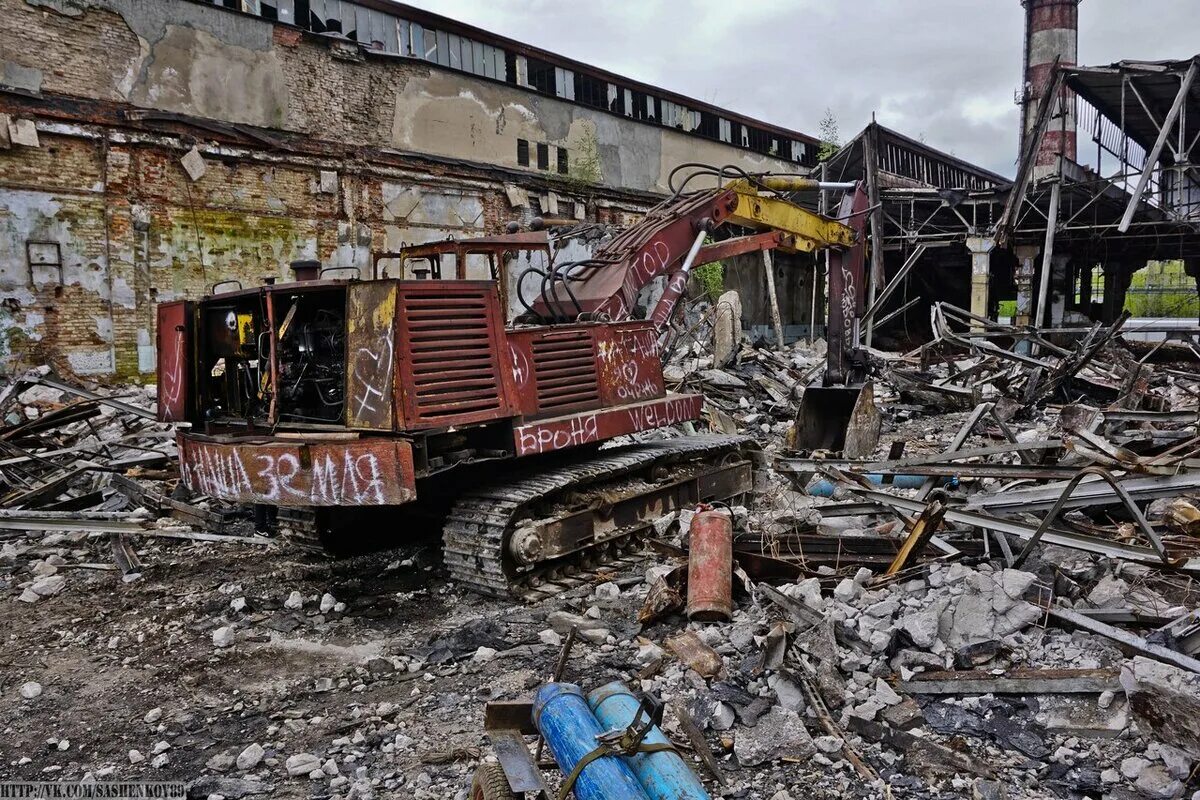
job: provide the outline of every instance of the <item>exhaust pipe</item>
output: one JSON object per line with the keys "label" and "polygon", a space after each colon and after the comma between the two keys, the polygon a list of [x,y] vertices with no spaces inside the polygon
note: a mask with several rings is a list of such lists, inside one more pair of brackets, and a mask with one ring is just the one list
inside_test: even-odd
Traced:
{"label": "exhaust pipe", "polygon": [[299,260],[291,262],[290,266],[294,274],[296,282],[305,282],[314,281],[319,278],[321,267],[321,262],[316,260]]}

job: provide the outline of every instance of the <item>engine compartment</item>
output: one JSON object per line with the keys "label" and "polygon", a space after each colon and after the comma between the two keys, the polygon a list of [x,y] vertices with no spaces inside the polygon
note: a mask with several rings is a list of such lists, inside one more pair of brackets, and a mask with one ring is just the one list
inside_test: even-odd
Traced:
{"label": "engine compartment", "polygon": [[[338,424],[344,419],[346,380],[346,295],[344,287],[298,287],[296,291],[233,296],[202,305],[201,320],[199,410],[204,421],[266,425],[274,415],[282,423]],[[272,376],[270,366],[273,349],[278,372]],[[272,341],[271,329],[279,331]]]}

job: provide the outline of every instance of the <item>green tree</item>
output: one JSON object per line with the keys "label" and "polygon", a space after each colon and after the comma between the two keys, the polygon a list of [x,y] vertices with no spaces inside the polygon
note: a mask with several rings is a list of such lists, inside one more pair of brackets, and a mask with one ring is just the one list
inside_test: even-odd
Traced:
{"label": "green tree", "polygon": [[838,121],[831,108],[827,107],[824,115],[819,124],[819,134],[820,144],[818,148],[818,159],[822,161],[827,159],[839,150],[841,146],[840,133]]}

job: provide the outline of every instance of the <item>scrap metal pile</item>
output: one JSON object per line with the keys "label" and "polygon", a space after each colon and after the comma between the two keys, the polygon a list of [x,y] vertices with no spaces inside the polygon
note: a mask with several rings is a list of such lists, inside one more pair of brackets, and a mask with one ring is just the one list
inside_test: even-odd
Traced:
{"label": "scrap metal pile", "polygon": [[[154,421],[154,386],[90,390],[61,379],[42,368],[17,377],[0,388],[0,535],[14,543],[26,539],[30,532],[50,532],[59,541],[101,537],[110,540],[113,564],[90,564],[95,569],[118,569],[126,576],[137,575],[142,566],[129,537],[147,535],[205,541],[227,532],[246,513],[204,497],[193,503],[172,496],[178,480],[173,426]],[[21,601],[32,603],[61,591],[64,580],[51,563],[18,578]],[[21,545],[8,543],[4,562],[16,566]]]}
{"label": "scrap metal pile", "polygon": [[[817,796],[879,792],[885,784],[910,796],[1041,797],[1184,797],[1200,789],[1200,604],[1195,577],[1200,570],[1200,375],[1192,345],[1162,344],[1135,352],[1119,335],[1126,320],[1079,329],[1043,330],[1000,325],[944,304],[932,308],[935,340],[907,355],[872,352],[885,422],[879,450],[869,459],[789,450],[785,423],[798,407],[796,392],[782,391],[819,358],[811,349],[744,345],[735,360],[719,369],[684,350],[673,358],[676,379],[702,386],[718,420],[759,438],[771,464],[757,478],[758,495],[731,512],[738,587],[728,624],[692,623],[677,631],[689,585],[683,561],[696,546],[680,535],[677,564],[652,569],[642,612],[641,662],[663,661],[646,685],[686,706],[729,762],[743,768],[770,763],[778,789],[748,796],[798,797],[787,762],[819,771],[810,785]],[[747,779],[737,770],[721,775],[734,786]],[[692,517],[677,519],[685,535]]]}
{"label": "scrap metal pile", "polygon": [[[651,754],[695,776],[709,796],[780,800],[856,797],[1165,798],[1193,796],[1200,762],[1200,435],[1195,355],[1189,346],[1126,344],[1117,325],[1065,332],[986,325],[944,305],[934,310],[938,340],[910,354],[871,353],[884,429],[878,450],[866,459],[795,450],[788,437],[805,386],[823,366],[822,343],[784,348],[736,340],[720,361],[706,339],[681,340],[665,373],[670,384],[704,392],[709,426],[757,440],[755,491],[730,508],[676,512],[654,522],[653,550],[636,571],[623,560],[534,605],[476,597],[437,569],[436,546],[409,541],[401,551],[330,561],[276,539],[240,534],[231,508],[204,497],[177,497],[170,430],[146,418],[152,390],[97,390],[93,398],[44,374],[28,375],[3,391],[1,553],[13,663],[3,680],[14,698],[1,721],[12,732],[13,774],[184,779],[194,797],[280,793],[336,797],[465,798],[474,773],[503,789],[494,764],[523,752],[553,793],[572,772],[556,740],[563,733],[594,748],[578,727],[593,715],[614,751],[579,770]],[[153,680],[126,681],[80,708],[80,692],[136,663],[154,667]],[[557,733],[528,705],[546,685],[538,710],[563,697],[580,721]],[[662,719],[640,739],[627,733],[643,693],[663,700]],[[601,718],[615,695],[624,709],[616,723]],[[549,735],[539,762],[533,734]]]}

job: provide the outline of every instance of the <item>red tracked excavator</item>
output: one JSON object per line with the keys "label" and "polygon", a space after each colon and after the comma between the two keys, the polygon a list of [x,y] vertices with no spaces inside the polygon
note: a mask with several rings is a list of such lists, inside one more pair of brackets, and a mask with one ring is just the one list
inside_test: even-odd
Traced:
{"label": "red tracked excavator", "polygon": [[[863,191],[849,184],[840,221],[812,213],[786,200],[783,193],[819,187],[810,179],[697,170],[677,192],[586,260],[527,269],[516,286],[526,313],[506,327],[500,299],[500,266],[506,253],[549,250],[544,235],[524,233],[424,245],[376,257],[371,279],[326,278],[317,262],[296,262],[296,281],[214,293],[200,300],[163,303],[158,310],[159,417],[179,425],[181,481],[194,492],[278,511],[280,522],[335,549],[366,537],[395,546],[413,537],[416,521],[434,515],[443,523],[444,561],[452,578],[483,593],[535,598],[563,590],[578,571],[620,558],[643,537],[653,520],[678,508],[746,493],[752,484],[747,440],[725,436],[689,436],[600,449],[615,438],[700,418],[702,397],[665,392],[659,349],[692,267],[741,253],[774,248],[795,251],[835,248],[830,279],[828,380],[843,386],[856,375],[852,322],[861,308]],[[638,293],[662,275],[667,286],[648,318],[638,319]],[[466,263],[473,257],[490,264],[492,280],[466,280]],[[724,224],[747,228],[745,235],[706,245],[706,237]],[[706,172],[724,182],[717,188],[686,191],[687,182]],[[385,264],[396,261],[417,280],[388,276]],[[820,426],[814,427],[814,447],[835,444]],[[455,279],[441,273],[453,261]]]}

